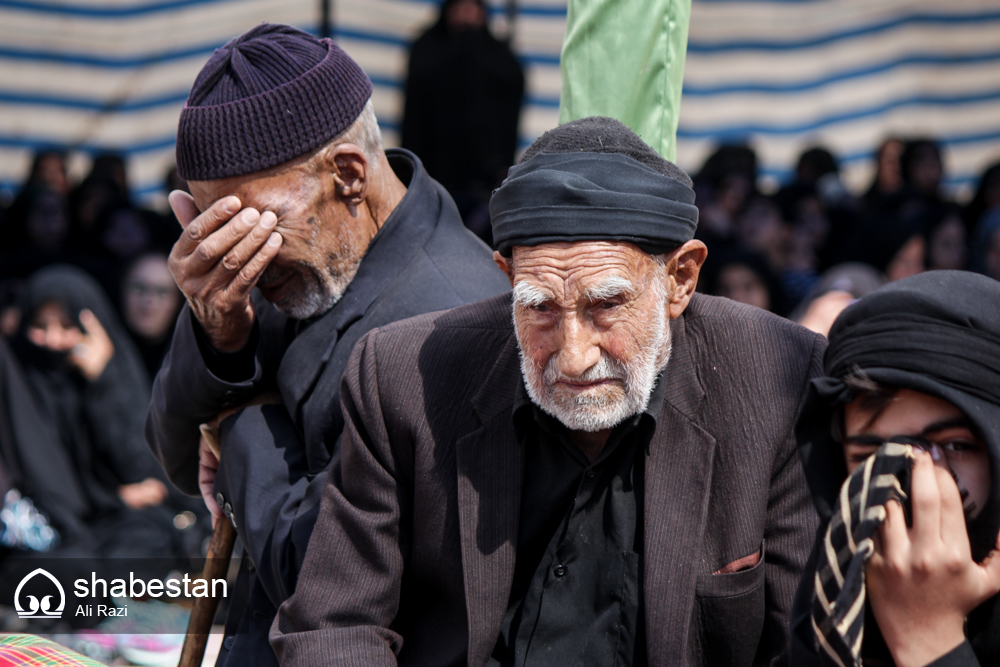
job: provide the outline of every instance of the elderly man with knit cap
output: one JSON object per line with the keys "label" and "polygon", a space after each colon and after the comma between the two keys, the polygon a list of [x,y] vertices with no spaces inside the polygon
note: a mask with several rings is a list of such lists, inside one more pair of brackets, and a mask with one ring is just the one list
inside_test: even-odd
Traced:
{"label": "elderly man with knit cap", "polygon": [[[235,665],[275,664],[266,636],[277,606],[292,592],[328,469],[334,464],[342,427],[339,391],[341,377],[354,344],[367,330],[407,317],[470,303],[510,289],[490,258],[489,250],[464,228],[450,195],[427,175],[418,158],[405,150],[384,150],[370,99],[373,84],[357,64],[329,39],[320,40],[288,26],[263,24],[218,49],[198,75],[180,119],[176,157],[180,175],[189,181],[192,196],[173,191],[169,200],[185,231],[171,253],[170,268],[186,299],[168,355],[156,379],[146,435],[171,479],[186,493],[203,493],[216,512],[235,524],[246,555],[220,661]],[[221,462],[199,440],[199,425],[217,423],[221,416]]]}
{"label": "elderly man with knit cap", "polygon": [[271,639],[283,665],[636,666],[784,664],[787,660],[789,609],[817,524],[795,447],[793,428],[799,397],[821,365],[824,339],[765,311],[693,292],[707,248],[693,237],[698,216],[690,179],[618,121],[593,116],[557,127],[535,142],[490,200],[497,260],[514,292],[442,313],[426,315],[369,332],[356,347],[345,374],[343,405],[346,420],[338,474],[330,476],[297,589],[280,611]]}

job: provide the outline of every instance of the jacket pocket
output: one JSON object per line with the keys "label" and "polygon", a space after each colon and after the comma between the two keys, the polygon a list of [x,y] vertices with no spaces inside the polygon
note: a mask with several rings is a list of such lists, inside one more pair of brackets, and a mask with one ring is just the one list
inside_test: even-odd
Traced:
{"label": "jacket pocket", "polygon": [[696,594],[699,598],[724,597],[739,596],[751,592],[756,588],[762,586],[764,581],[764,549],[762,544],[759,561],[751,568],[728,574],[718,574],[702,575],[698,577],[696,585]]}
{"label": "jacket pocket", "polygon": [[765,561],[762,545],[760,560],[750,569],[728,574],[707,574],[698,577],[696,584],[696,601],[695,618],[692,619],[690,645],[694,664],[726,666],[748,666],[752,664],[765,620]]}

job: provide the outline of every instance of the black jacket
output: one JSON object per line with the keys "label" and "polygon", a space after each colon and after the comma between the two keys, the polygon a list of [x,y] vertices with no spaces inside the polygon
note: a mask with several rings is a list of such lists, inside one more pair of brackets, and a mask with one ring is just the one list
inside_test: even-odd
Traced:
{"label": "black jacket", "polygon": [[[358,344],[344,377],[343,413],[348,416],[340,458],[326,486],[320,515],[295,594],[282,605],[271,639],[285,666],[484,665],[494,648],[508,604],[516,564],[526,452],[517,437],[512,415],[522,377],[509,297],[499,297],[444,313],[424,316],[373,331]],[[636,523],[643,531],[641,578],[648,663],[651,667],[786,665],[789,609],[818,522],[795,447],[793,428],[798,400],[807,383],[820,372],[824,339],[765,311],[696,293],[682,316],[672,321],[672,353],[664,375],[659,420],[644,461],[643,518]]]}
{"label": "black jacket", "polygon": [[356,275],[341,300],[329,312],[310,323],[289,319],[263,300],[257,302],[256,368],[254,376],[242,382],[228,382],[212,374],[189,307],[183,307],[170,350],[154,383],[153,399],[146,425],[147,439],[171,478],[184,491],[197,494],[199,424],[209,421],[223,408],[241,404],[263,390],[278,389],[285,405],[248,408],[224,421],[222,431],[223,455],[215,486],[227,515],[231,514],[250,562],[240,576],[250,587],[249,607],[236,626],[239,584],[234,592],[227,633],[219,663],[235,665],[276,664],[267,642],[267,633],[278,605],[291,594],[315,520],[319,498],[344,424],[340,409],[340,380],[355,342],[370,329],[408,317],[473,302],[509,290],[509,282],[493,263],[489,249],[465,229],[449,194],[429,177],[414,154],[401,150],[387,150],[388,161],[409,190],[370,245]]}

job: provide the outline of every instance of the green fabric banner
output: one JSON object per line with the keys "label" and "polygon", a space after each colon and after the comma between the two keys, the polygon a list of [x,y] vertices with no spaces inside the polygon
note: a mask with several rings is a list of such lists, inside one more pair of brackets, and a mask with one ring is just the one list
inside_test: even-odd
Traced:
{"label": "green fabric banner", "polygon": [[567,28],[561,56],[562,84],[560,102],[560,123],[593,115],[609,116],[622,121],[665,158],[675,160],[676,141],[690,13],[690,0],[569,0]]}

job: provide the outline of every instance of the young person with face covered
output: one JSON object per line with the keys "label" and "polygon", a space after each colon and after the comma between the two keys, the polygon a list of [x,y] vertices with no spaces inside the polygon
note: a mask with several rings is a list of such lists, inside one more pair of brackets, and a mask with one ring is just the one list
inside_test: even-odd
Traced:
{"label": "young person with face covered", "polygon": [[707,249],[693,238],[698,216],[690,179],[617,120],[592,116],[562,125],[538,138],[491,199],[497,263],[513,285],[513,294],[378,329],[359,341],[345,375],[342,398],[346,423],[340,461],[329,479],[298,587],[280,611],[271,639],[283,665],[701,665],[715,667],[784,662],[791,601],[816,523],[792,437],[795,410],[808,379],[818,372],[824,339],[765,311],[693,292]]}
{"label": "young person with face covered", "polygon": [[[936,271],[905,279],[874,291],[846,310],[832,327],[825,363],[826,376],[812,381],[796,427],[805,469],[817,507],[825,523],[800,587],[793,616],[793,665],[848,663],[863,659],[865,665],[895,664],[899,667],[993,665],[1000,659],[1000,558],[996,553],[1000,523],[997,477],[1000,443],[1000,313],[989,305],[1000,302],[1000,283],[968,272]],[[874,502],[874,497],[897,479],[900,491]],[[851,515],[850,531],[840,531],[839,524]],[[838,563],[828,570],[831,552],[836,551]]]}

